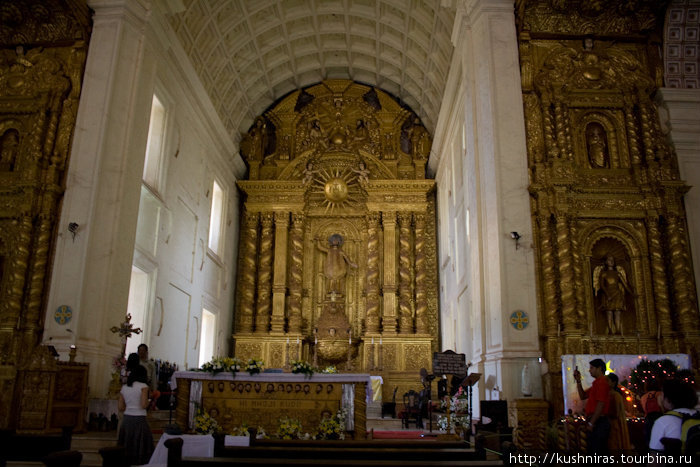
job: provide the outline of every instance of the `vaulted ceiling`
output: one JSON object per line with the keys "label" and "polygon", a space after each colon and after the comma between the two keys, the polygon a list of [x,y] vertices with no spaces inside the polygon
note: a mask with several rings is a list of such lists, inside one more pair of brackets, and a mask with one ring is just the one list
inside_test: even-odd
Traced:
{"label": "vaulted ceiling", "polygon": [[182,0],[181,6],[168,18],[227,129],[235,140],[248,129],[254,119],[279,98],[296,89],[334,78],[350,79],[378,87],[392,94],[418,114],[431,133],[436,123],[452,54],[451,34],[455,14],[454,9],[442,6],[451,2],[436,0]]}

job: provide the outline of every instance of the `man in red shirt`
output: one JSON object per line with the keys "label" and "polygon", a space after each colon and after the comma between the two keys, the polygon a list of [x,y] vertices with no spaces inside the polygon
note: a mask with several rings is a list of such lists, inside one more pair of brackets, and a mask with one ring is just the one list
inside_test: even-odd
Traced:
{"label": "man in red shirt", "polygon": [[574,378],[577,384],[577,388],[579,395],[582,400],[586,400],[586,404],[584,410],[587,422],[587,428],[589,432],[588,441],[588,454],[607,454],[607,440],[610,430],[610,424],[607,416],[609,405],[609,394],[610,388],[605,375],[606,364],[602,359],[595,359],[590,362],[589,373],[595,379],[592,385],[588,390],[584,390],[581,383],[581,375],[577,367],[574,372]]}

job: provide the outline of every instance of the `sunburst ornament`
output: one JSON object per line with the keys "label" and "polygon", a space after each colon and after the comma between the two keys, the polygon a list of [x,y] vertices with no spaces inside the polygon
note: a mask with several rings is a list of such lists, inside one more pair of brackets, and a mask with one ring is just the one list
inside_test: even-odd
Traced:
{"label": "sunburst ornament", "polygon": [[332,170],[320,169],[315,176],[312,190],[323,195],[322,205],[326,207],[325,212],[332,212],[337,209],[357,206],[358,202],[355,196],[359,190],[357,177],[351,170],[347,169],[330,169]]}

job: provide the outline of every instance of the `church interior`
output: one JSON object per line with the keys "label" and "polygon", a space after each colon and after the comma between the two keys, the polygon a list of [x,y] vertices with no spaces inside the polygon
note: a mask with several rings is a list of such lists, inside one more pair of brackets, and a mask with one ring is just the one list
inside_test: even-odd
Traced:
{"label": "church interior", "polygon": [[263,360],[265,368],[288,370],[293,360],[381,378],[380,398],[385,401],[421,387],[421,374],[433,373],[435,354],[451,351],[464,356],[465,376],[475,373],[473,417],[480,417],[480,401],[506,401],[513,424],[547,423],[566,414],[573,385],[570,363],[602,357],[682,356],[686,368],[697,374],[700,355],[699,273],[700,265],[700,4],[695,0],[278,0],[12,0],[0,5],[0,428],[35,433],[56,431],[68,422],[83,428],[89,406],[116,398],[125,356],[145,342],[152,358],[171,370],[195,370],[216,357]]}

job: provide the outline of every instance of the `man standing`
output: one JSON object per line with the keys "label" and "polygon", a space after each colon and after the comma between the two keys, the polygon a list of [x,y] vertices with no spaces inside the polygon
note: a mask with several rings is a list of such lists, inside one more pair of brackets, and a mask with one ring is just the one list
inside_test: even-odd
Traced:
{"label": "man standing", "polygon": [[590,362],[589,372],[594,379],[593,385],[587,390],[584,390],[581,383],[581,374],[576,366],[574,373],[574,379],[576,380],[578,393],[581,399],[586,401],[584,412],[585,412],[589,434],[588,439],[588,454],[607,454],[607,444],[610,431],[610,424],[607,416],[609,405],[609,395],[610,387],[605,374],[606,363],[601,359],[595,359]]}
{"label": "man standing", "polygon": [[156,376],[155,363],[148,357],[148,345],[141,343],[137,349],[140,365],[146,369],[147,377],[147,383],[149,388],[151,401],[151,409],[155,409],[157,399],[160,395],[160,391],[158,391],[157,386],[158,381]]}

